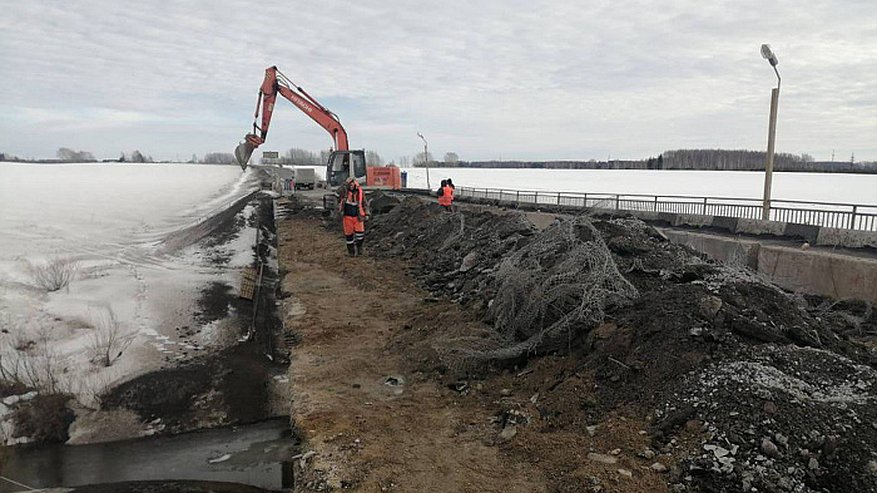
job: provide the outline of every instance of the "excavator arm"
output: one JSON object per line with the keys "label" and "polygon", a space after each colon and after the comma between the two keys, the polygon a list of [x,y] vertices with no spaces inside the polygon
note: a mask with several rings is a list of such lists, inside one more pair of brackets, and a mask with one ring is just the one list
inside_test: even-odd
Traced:
{"label": "excavator arm", "polygon": [[244,140],[235,151],[235,157],[241,166],[245,167],[254,150],[265,142],[273,113],[278,93],[289,101],[322,127],[332,136],[334,148],[339,151],[349,151],[348,136],[339,119],[333,112],[323,106],[300,87],[296,85],[278,70],[275,65],[266,69],[265,76],[259,92],[254,115],[253,132],[246,135]]}

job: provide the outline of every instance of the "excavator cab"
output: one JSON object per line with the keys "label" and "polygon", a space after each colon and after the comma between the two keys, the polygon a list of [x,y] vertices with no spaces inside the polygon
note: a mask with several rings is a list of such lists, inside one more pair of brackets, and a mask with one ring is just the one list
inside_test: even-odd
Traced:
{"label": "excavator cab", "polygon": [[347,151],[333,151],[330,155],[327,167],[326,180],[329,187],[337,187],[343,184],[348,177],[353,177],[362,184],[365,184],[366,176],[366,169],[365,154],[364,150],[351,150]]}

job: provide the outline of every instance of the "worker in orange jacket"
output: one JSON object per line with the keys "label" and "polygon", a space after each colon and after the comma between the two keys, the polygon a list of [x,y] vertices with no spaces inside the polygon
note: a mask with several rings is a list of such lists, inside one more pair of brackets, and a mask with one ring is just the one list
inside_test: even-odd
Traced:
{"label": "worker in orange jacket", "polygon": [[442,185],[438,199],[438,203],[448,211],[452,211],[452,207],[454,196],[454,188],[450,181],[451,180],[443,180]]}
{"label": "worker in orange jacket", "polygon": [[364,235],[365,231],[364,223],[367,213],[365,208],[364,193],[358,182],[353,177],[347,179],[345,188],[341,195],[339,202],[339,210],[342,214],[342,224],[349,256],[361,256],[363,252]]}

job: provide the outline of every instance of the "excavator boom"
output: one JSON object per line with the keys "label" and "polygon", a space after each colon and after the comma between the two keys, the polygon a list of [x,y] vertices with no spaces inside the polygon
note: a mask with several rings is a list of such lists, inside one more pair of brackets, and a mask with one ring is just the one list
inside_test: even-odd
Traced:
{"label": "excavator boom", "polygon": [[328,132],[332,136],[334,148],[339,151],[349,151],[349,145],[347,133],[341,124],[338,117],[300,87],[296,85],[278,70],[275,65],[266,69],[265,76],[258,95],[254,117],[253,132],[246,135],[244,140],[235,150],[235,157],[239,165],[245,168],[254,150],[265,142],[273,114],[278,93],[298,108]]}
{"label": "excavator boom", "polygon": [[330,153],[326,169],[326,182],[331,187],[339,186],[351,177],[361,183],[373,182],[379,186],[387,186],[387,180],[379,176],[387,175],[396,178],[390,181],[390,187],[399,188],[401,182],[398,168],[393,168],[390,173],[378,173],[375,167],[366,167],[365,150],[350,150],[347,133],[336,114],[320,104],[317,100],[279,71],[275,65],[266,69],[257,100],[252,133],[248,133],[235,150],[235,158],[240,166],[245,170],[254,150],[265,142],[271,122],[278,94],[289,101],[328,132],[332,138],[335,150]]}

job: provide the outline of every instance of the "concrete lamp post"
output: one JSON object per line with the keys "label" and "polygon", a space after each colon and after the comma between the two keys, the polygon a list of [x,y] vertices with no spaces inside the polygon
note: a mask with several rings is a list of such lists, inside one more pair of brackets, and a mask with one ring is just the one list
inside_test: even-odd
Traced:
{"label": "concrete lamp post", "polygon": [[418,132],[417,134],[424,143],[424,164],[426,168],[426,172],[427,190],[431,190],[430,180],[429,173],[428,148],[428,143],[422,133]]}
{"label": "concrete lamp post", "polygon": [[776,128],[778,101],[781,79],[777,69],[778,60],[768,44],[761,45],[761,56],[768,61],[776,73],[777,79],[777,86],[772,89],[771,96],[768,141],[768,146],[766,160],[762,218],[764,220],[770,220],[772,176],[774,161]]}

